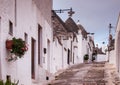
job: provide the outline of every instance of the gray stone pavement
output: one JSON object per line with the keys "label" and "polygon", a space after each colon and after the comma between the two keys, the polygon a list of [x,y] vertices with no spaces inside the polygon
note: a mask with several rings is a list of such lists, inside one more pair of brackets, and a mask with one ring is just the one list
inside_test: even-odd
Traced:
{"label": "gray stone pavement", "polygon": [[110,64],[109,64],[106,62],[101,62],[97,63],[93,63],[85,64],[81,64],[75,65],[67,69],[61,73],[57,76],[54,78],[56,79],[47,84],[45,85],[120,85],[120,80],[117,72],[114,66]]}

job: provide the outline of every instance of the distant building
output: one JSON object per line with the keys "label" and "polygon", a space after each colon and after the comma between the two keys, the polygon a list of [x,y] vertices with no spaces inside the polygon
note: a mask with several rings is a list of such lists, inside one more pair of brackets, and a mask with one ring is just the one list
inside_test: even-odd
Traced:
{"label": "distant building", "polygon": [[67,68],[70,65],[79,63],[83,63],[84,60],[83,59],[84,55],[87,54],[90,56],[90,60],[91,60],[92,54],[95,46],[94,45],[94,40],[93,36],[89,35],[88,34],[85,29],[84,29],[82,25],[78,24],[77,25],[71,17],[69,17],[64,23],[60,18],[55,12],[56,11],[52,11],[52,16],[53,32],[53,59],[52,63],[55,64],[51,67],[53,68],[53,73],[57,72],[59,70]]}

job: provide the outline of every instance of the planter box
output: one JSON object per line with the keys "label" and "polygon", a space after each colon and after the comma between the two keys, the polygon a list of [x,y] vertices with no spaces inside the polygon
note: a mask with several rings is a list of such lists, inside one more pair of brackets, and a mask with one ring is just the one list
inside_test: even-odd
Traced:
{"label": "planter box", "polygon": [[7,40],[6,43],[6,48],[10,50],[11,48],[12,50],[13,41],[11,40]]}

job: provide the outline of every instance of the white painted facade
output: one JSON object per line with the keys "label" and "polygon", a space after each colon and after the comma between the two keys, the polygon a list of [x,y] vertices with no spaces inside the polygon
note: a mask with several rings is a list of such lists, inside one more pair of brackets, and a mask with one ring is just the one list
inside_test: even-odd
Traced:
{"label": "white painted facade", "polygon": [[103,62],[108,60],[108,56],[103,54],[98,54],[96,58],[95,62]]}
{"label": "white painted facade", "polygon": [[[52,0],[29,0],[8,0],[10,1],[4,0],[0,0],[0,37],[1,35],[0,39],[1,44],[0,49],[0,79],[6,80],[6,75],[10,75],[12,79],[12,81],[15,80],[19,80],[19,84],[30,85],[31,85],[36,82],[38,82],[41,80],[39,79],[46,80],[46,75],[47,75],[46,73],[51,71],[51,66],[52,66],[51,62],[52,54],[52,35],[51,18]],[[6,57],[10,56],[10,55],[9,51],[5,48],[5,43],[7,39],[11,39],[14,37],[18,38],[22,38],[24,41],[25,34],[27,34],[27,42],[29,46],[28,45],[28,50],[24,56],[24,57],[13,62],[10,62],[6,61]],[[40,52],[40,64],[38,64],[38,25],[40,25],[41,29],[41,34],[40,45],[41,43]],[[32,56],[31,51],[33,49],[34,51],[34,65],[35,77],[34,79],[30,78],[32,77],[31,70],[31,66],[32,62],[31,57]],[[13,35],[11,35],[7,32],[9,32],[9,22],[10,20],[13,24]],[[34,44],[34,50],[32,47],[32,39]],[[45,53],[43,53],[44,48],[45,48],[47,52]],[[47,4],[47,10],[46,7],[46,2]],[[46,74],[45,75],[41,75],[44,74]],[[43,9],[44,8],[46,9]],[[42,76],[39,76],[40,75]]]}
{"label": "white painted facade", "polygon": [[81,44],[83,43],[82,40],[83,42],[82,38],[83,40],[82,35],[79,29],[79,32],[77,36],[78,42],[78,61],[76,62],[81,63],[83,63],[83,49],[81,48],[85,48],[82,46],[85,46]]}
{"label": "white painted facade", "polygon": [[[87,38],[84,38],[84,35],[82,34],[82,30],[79,29],[79,32],[77,36],[78,41],[77,45],[78,43],[78,58],[79,62],[77,63],[83,63],[84,61],[84,55],[87,54],[89,55],[89,61],[91,61],[92,55],[94,48],[93,50],[94,46],[94,35],[87,35]],[[77,24],[80,26],[82,25]],[[91,41],[90,39],[91,37]]]}
{"label": "white painted facade", "polygon": [[110,64],[114,64],[116,67],[116,61],[115,54],[115,50],[113,50],[109,52],[109,55],[107,51],[107,54],[108,58],[107,61],[108,59]]}
{"label": "white painted facade", "polygon": [[114,61],[115,59],[114,63],[116,66],[119,73],[120,73],[120,15],[119,15],[116,29],[115,40],[115,54]]}
{"label": "white painted facade", "polygon": [[52,60],[53,66],[52,65],[53,71],[53,73],[57,72],[58,70],[62,69],[63,59],[62,60],[63,56],[63,48],[62,43],[61,45],[56,37],[53,43],[53,62]]}
{"label": "white painted facade", "polygon": [[74,49],[71,53],[71,44],[73,43],[71,43],[73,39],[68,36],[68,39],[64,40],[62,36],[61,39],[55,38],[53,42],[53,63],[52,61],[53,65],[52,68],[53,68],[52,72],[54,73],[60,70],[65,69],[70,65],[73,64],[74,60],[73,62],[73,58],[71,62],[70,58],[72,53],[73,55],[73,51],[75,51]]}
{"label": "white painted facade", "polygon": [[[9,2],[6,0],[0,0],[0,43],[1,41],[0,50],[0,79],[5,80],[6,80],[6,75],[10,75],[12,79],[12,81],[17,80],[15,81],[19,80],[19,84],[30,85],[41,83],[41,82],[46,80],[46,77],[50,78],[51,74],[63,69],[67,68],[70,65],[79,63],[83,63],[83,56],[90,53],[88,44],[89,40],[84,38],[83,37],[82,33],[76,34],[76,38],[74,40],[73,38],[73,34],[74,33],[70,32],[60,38],[60,42],[56,36],[53,41],[53,31],[51,19],[52,1],[53,0],[9,0]],[[26,41],[29,46],[28,45],[28,50],[25,54],[24,57],[13,62],[8,62],[5,57],[9,57],[11,55],[9,51],[6,49],[6,45],[5,44],[7,39],[12,39],[13,37],[20,38],[21,38]],[[13,23],[13,35],[9,35],[9,21]],[[64,37],[68,37],[65,40]],[[33,73],[31,72],[34,71]]]}

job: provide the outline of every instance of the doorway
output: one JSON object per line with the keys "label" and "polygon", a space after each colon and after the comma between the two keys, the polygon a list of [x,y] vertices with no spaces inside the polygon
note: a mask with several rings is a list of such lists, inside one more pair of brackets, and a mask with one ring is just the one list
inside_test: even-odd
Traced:
{"label": "doorway", "polygon": [[50,40],[47,40],[47,70],[50,71]]}
{"label": "doorway", "polygon": [[70,50],[68,48],[68,55],[67,60],[67,64],[70,64]]}
{"label": "doorway", "polygon": [[41,60],[42,62],[42,56],[41,58],[42,54],[41,50],[42,48],[42,28],[38,23],[38,65],[42,65]]}
{"label": "doorway", "polygon": [[31,75],[32,79],[35,79],[35,43],[36,43],[34,39],[32,37],[31,42]]}

